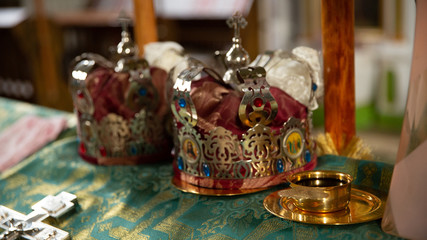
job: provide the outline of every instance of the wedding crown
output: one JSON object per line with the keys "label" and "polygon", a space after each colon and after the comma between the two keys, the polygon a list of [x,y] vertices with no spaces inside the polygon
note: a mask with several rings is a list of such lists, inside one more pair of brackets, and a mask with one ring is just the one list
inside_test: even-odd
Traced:
{"label": "wedding crown", "polygon": [[121,164],[136,164],[156,161],[170,157],[171,142],[164,127],[167,120],[167,112],[162,88],[167,79],[167,74],[164,70],[156,68],[150,68],[146,60],[136,57],[138,49],[132,41],[125,25],[122,31],[122,40],[117,46],[118,61],[112,62],[96,54],[87,53],[77,57],[72,64],[70,79],[70,87],[78,121],[77,130],[80,142],[78,149],[79,153],[83,159],[96,164],[110,165]]}
{"label": "wedding crown", "polygon": [[[174,181],[184,182],[198,187],[216,189],[254,189],[263,188],[283,183],[288,175],[297,171],[313,169],[316,164],[315,143],[310,139],[311,123],[311,110],[316,107],[315,93],[321,86],[318,67],[313,60],[313,49],[297,48],[291,54],[280,51],[261,55],[250,65],[246,51],[240,45],[240,39],[236,35],[233,39],[234,44],[225,56],[227,69],[222,77],[216,72],[195,59],[188,58],[169,73],[175,79],[171,101],[171,108],[175,122],[175,137]],[[299,85],[292,87],[299,92],[284,91],[280,84]],[[238,56],[239,61],[228,58],[226,56]],[[239,23],[238,17],[234,16],[232,21]],[[292,97],[306,93],[307,97]],[[276,82],[274,78],[279,75],[281,79]],[[247,59],[242,62],[242,55]],[[286,73],[278,74],[278,70]],[[268,82],[270,73],[272,77]]]}

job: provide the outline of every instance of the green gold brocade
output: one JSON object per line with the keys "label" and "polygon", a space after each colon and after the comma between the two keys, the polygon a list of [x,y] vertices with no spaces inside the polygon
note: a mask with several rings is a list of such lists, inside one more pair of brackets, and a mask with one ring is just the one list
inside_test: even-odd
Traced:
{"label": "green gold brocade", "polygon": [[[54,195],[65,190],[78,196],[78,206],[74,211],[56,220],[49,220],[50,224],[69,232],[73,239],[226,239],[395,239],[381,231],[379,220],[361,224],[342,226],[326,226],[303,224],[281,219],[272,215],[263,208],[263,199],[272,192],[286,186],[281,186],[253,194],[229,197],[212,197],[183,193],[172,186],[171,179],[173,174],[171,160],[164,163],[136,166],[100,166],[92,165],[81,160],[77,153],[77,141],[74,136],[55,141],[14,167],[0,174],[0,204],[26,214],[31,213],[31,206],[48,194]],[[335,156],[325,156],[318,159],[318,169],[332,169],[347,172],[355,176],[355,184],[388,191],[393,166],[384,163],[354,160]],[[0,109],[0,118],[3,118],[2,113],[5,109]]]}
{"label": "green gold brocade", "polygon": [[[212,197],[195,195],[182,192],[171,186],[172,168],[170,163],[138,166],[124,166],[108,167],[91,165],[81,160],[77,153],[77,141],[73,138],[66,138],[53,143],[12,169],[3,173],[0,178],[0,187],[2,191],[0,202],[8,207],[24,213],[30,212],[30,206],[48,194],[54,195],[61,191],[67,191],[77,195],[79,204],[76,210],[55,222],[57,227],[69,231],[73,239],[277,239],[298,238],[309,239],[350,237],[347,239],[370,239],[388,239],[393,237],[382,232],[379,221],[347,226],[321,226],[295,223],[275,217],[263,209],[262,201],[270,193],[280,187],[254,194],[230,197]],[[333,156],[319,158],[319,168],[346,171],[356,176],[356,184],[367,184],[371,187],[387,189],[391,174],[392,166],[382,163],[352,160]]]}

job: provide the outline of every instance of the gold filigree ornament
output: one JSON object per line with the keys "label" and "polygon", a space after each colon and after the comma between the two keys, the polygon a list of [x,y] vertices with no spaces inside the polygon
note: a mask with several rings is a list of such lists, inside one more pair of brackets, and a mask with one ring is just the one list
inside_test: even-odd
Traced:
{"label": "gold filigree ornament", "polygon": [[130,122],[130,127],[132,131],[132,138],[137,139],[142,139],[146,142],[149,142],[154,144],[161,142],[163,138],[162,138],[164,130],[162,125],[160,121],[158,121],[151,111],[147,111],[146,109],[141,109]]}
{"label": "gold filigree ornament", "polygon": [[100,142],[103,146],[110,150],[109,155],[116,156],[124,150],[126,141],[130,138],[130,131],[128,126],[125,120],[120,116],[113,113],[110,113],[102,119],[100,123],[101,131],[99,132]]}
{"label": "gold filigree ornament", "polygon": [[247,68],[239,69],[237,76],[243,80],[245,84],[242,89],[244,95],[239,107],[239,117],[243,124],[252,127],[259,123],[265,125],[270,124],[277,114],[278,105],[276,101],[269,91],[270,87],[265,78],[266,74],[264,68],[260,67],[254,68],[251,67]]}
{"label": "gold filigree ornament", "polygon": [[[204,152],[205,158],[206,163],[210,169],[216,169],[216,173],[214,177],[221,178],[232,178],[235,176],[240,177],[244,177],[234,163],[235,162],[239,161],[239,156],[241,155],[241,151],[239,147],[239,142],[236,136],[232,134],[232,132],[222,127],[217,127],[210,132],[203,146],[205,150]],[[249,172],[249,167],[247,167],[247,172]]]}
{"label": "gold filigree ornament", "polygon": [[250,161],[253,170],[254,177],[263,177],[268,176],[273,174],[273,167],[271,166],[273,158],[273,152],[276,147],[273,140],[274,138],[272,132],[269,127],[267,127],[261,124],[256,124],[254,127],[249,129],[246,134],[243,135],[242,141],[243,151],[243,155],[246,159]]}

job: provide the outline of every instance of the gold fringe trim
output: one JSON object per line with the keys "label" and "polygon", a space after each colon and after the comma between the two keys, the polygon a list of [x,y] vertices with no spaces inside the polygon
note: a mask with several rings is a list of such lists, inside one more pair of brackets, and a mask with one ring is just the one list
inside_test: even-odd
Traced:
{"label": "gold fringe trim", "polygon": [[356,136],[354,136],[348,144],[343,148],[342,153],[338,152],[332,139],[329,133],[324,134],[319,134],[316,139],[317,147],[317,156],[326,155],[338,155],[347,157],[355,159],[372,160],[373,158],[371,148],[364,143],[363,140]]}

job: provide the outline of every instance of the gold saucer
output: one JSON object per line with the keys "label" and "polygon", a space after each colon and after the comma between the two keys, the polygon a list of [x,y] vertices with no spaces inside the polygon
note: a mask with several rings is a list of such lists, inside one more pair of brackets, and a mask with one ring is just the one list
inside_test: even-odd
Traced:
{"label": "gold saucer", "polygon": [[215,196],[229,196],[240,195],[258,192],[261,191],[268,189],[268,188],[245,189],[222,189],[206,188],[193,185],[174,177],[172,180],[172,184],[178,189],[184,192],[196,194],[200,195]]}
{"label": "gold saucer", "polygon": [[334,212],[324,213],[319,213],[304,211],[295,206],[293,200],[286,197],[279,197],[279,191],[286,191],[286,189],[274,192],[266,197],[264,200],[264,207],[271,213],[279,217],[289,220],[300,222],[313,224],[334,225],[338,225],[353,224],[371,221],[381,218],[384,212],[385,202],[386,196],[380,192],[370,193],[374,190],[365,191],[352,187],[351,192],[351,199],[349,204],[346,209]]}

